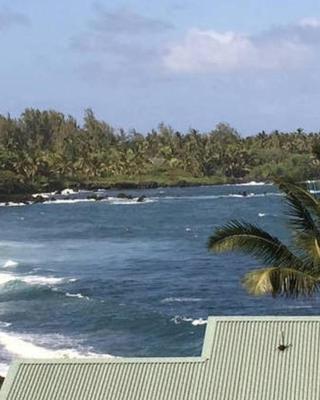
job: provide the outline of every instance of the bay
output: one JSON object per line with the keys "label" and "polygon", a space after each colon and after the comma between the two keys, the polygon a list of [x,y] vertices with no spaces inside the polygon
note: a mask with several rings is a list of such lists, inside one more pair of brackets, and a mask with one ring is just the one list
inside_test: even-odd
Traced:
{"label": "bay", "polygon": [[316,315],[320,312],[318,298],[294,300],[250,297],[242,287],[240,281],[245,272],[260,265],[255,260],[237,253],[219,255],[209,253],[206,246],[208,237],[216,227],[236,218],[256,223],[287,242],[290,240],[285,218],[283,198],[272,185],[226,186],[171,188],[125,191],[134,196],[146,195],[147,201],[142,203],[115,199],[117,192],[106,192],[114,199],[109,201],[58,202],[17,207],[0,207],[0,372],[4,373],[12,359],[17,357],[94,356],[189,356],[200,355],[207,315]]}

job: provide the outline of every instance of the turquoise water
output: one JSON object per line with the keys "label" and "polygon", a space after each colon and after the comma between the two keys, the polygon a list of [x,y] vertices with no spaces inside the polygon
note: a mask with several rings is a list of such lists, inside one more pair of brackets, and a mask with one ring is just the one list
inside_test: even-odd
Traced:
{"label": "turquoise water", "polygon": [[[319,314],[318,299],[294,300],[249,297],[238,282],[245,271],[259,265],[253,259],[237,254],[214,255],[208,252],[206,246],[207,238],[214,228],[233,218],[242,218],[258,224],[287,241],[286,221],[283,215],[283,199],[273,186],[258,186],[228,186],[160,189],[126,192],[135,195],[146,194],[148,202],[139,204],[133,201],[74,202],[30,205],[19,207],[0,207],[1,230],[0,237],[0,370],[4,372],[11,359],[16,357],[95,356],[103,355],[122,356],[167,356],[200,354],[207,315],[284,315]],[[245,189],[248,196],[240,196]]]}

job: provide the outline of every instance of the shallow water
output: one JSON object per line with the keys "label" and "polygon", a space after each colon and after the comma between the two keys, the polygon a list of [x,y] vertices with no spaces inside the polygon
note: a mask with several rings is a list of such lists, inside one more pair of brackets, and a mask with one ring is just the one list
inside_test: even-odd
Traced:
{"label": "shallow water", "polygon": [[[17,357],[90,356],[155,356],[198,355],[201,351],[207,315],[310,315],[319,313],[318,299],[294,300],[249,297],[238,283],[244,272],[258,265],[254,260],[237,254],[219,255],[208,254],[206,241],[213,228],[233,218],[242,218],[258,224],[287,241],[288,234],[283,213],[283,199],[273,186],[256,186],[228,186],[160,189],[126,192],[138,196],[145,193],[149,201],[145,203],[112,199],[99,202],[58,202],[17,207],[1,207],[0,261],[0,371],[4,373],[11,359]],[[241,195],[245,189],[248,196]],[[112,197],[116,192],[107,192]]]}

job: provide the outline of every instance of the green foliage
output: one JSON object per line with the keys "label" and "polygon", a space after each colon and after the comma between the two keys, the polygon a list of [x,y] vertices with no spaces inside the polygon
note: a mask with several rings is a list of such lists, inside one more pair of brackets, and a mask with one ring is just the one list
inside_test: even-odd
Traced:
{"label": "green foliage", "polygon": [[266,267],[247,273],[244,278],[243,282],[249,293],[256,295],[271,294],[272,296],[283,295],[293,297],[303,295],[312,295],[320,288],[320,200],[311,194],[300,184],[282,180],[278,178],[275,182],[284,193],[287,206],[286,213],[292,233],[292,251],[277,238],[272,236],[267,232],[254,225],[245,222],[233,221],[217,229],[209,239],[208,248],[214,252],[233,251],[241,251],[258,259]]}
{"label": "green foliage", "polygon": [[33,185],[25,183],[23,181],[20,177],[11,171],[3,170],[4,171],[0,171],[0,195],[5,194],[20,194],[29,193],[35,190],[35,188]]}
{"label": "green foliage", "polygon": [[319,282],[318,278],[299,270],[292,268],[280,268],[270,267],[270,268],[255,270],[245,275],[243,282],[249,293],[257,296],[269,293],[274,297],[279,296],[295,297],[302,296],[310,296],[316,293],[319,288]]}
{"label": "green foliage", "polygon": [[[193,128],[184,134],[176,131],[171,127],[161,123],[158,128],[144,135],[134,130],[127,132],[115,129],[105,122],[97,119],[91,109],[86,110],[82,127],[73,117],[51,110],[26,109],[18,119],[0,115],[0,171],[10,171],[18,182],[40,189],[58,187],[68,182],[80,185],[92,181],[104,182],[104,186],[113,182],[155,182],[159,184],[174,184],[179,182],[196,183],[230,183],[251,180],[269,180],[273,176],[288,176],[297,181],[320,177],[319,168],[319,135],[312,133],[308,135],[301,130],[289,133],[274,132],[268,135],[264,132],[252,137],[241,138],[237,131],[226,123],[220,123],[210,133],[201,133]],[[13,190],[8,181],[8,192]]]}
{"label": "green foliage", "polygon": [[234,251],[241,250],[261,260],[266,264],[270,264],[277,267],[289,267],[293,265],[297,265],[302,266],[302,262],[283,244],[276,238],[272,236],[267,232],[254,225],[244,222],[236,221],[232,221],[223,227],[217,229],[209,239],[208,245],[210,249],[216,252]]}

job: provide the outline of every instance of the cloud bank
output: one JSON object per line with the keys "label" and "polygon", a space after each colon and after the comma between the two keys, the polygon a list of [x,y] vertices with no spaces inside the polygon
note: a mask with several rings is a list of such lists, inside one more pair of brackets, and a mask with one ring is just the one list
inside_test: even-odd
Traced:
{"label": "cloud bank", "polygon": [[98,3],[94,8],[94,17],[88,22],[88,26],[86,31],[72,39],[71,44],[73,49],[89,52],[98,53],[111,53],[129,57],[133,55],[132,53],[136,52],[138,56],[147,55],[150,49],[154,50],[154,46],[149,44],[157,40],[158,36],[169,31],[174,27],[171,24],[161,20],[140,15],[129,9],[121,9],[114,11],[108,10]]}
{"label": "cloud bank", "polygon": [[101,4],[95,4],[95,17],[89,24],[93,31],[100,32],[104,34],[131,35],[150,34],[160,33],[169,29],[173,29],[170,23],[157,19],[140,15],[129,9],[122,9],[115,11],[106,10]]}
{"label": "cloud bank", "polygon": [[298,69],[312,62],[317,55],[320,45],[320,20],[313,18],[306,18],[293,25],[276,28],[258,35],[247,35],[231,31],[222,33],[212,30],[191,29],[185,35],[182,40],[168,44],[166,53],[163,59],[163,64],[167,71],[178,73],[205,73],[226,71],[257,70],[287,70]]}

